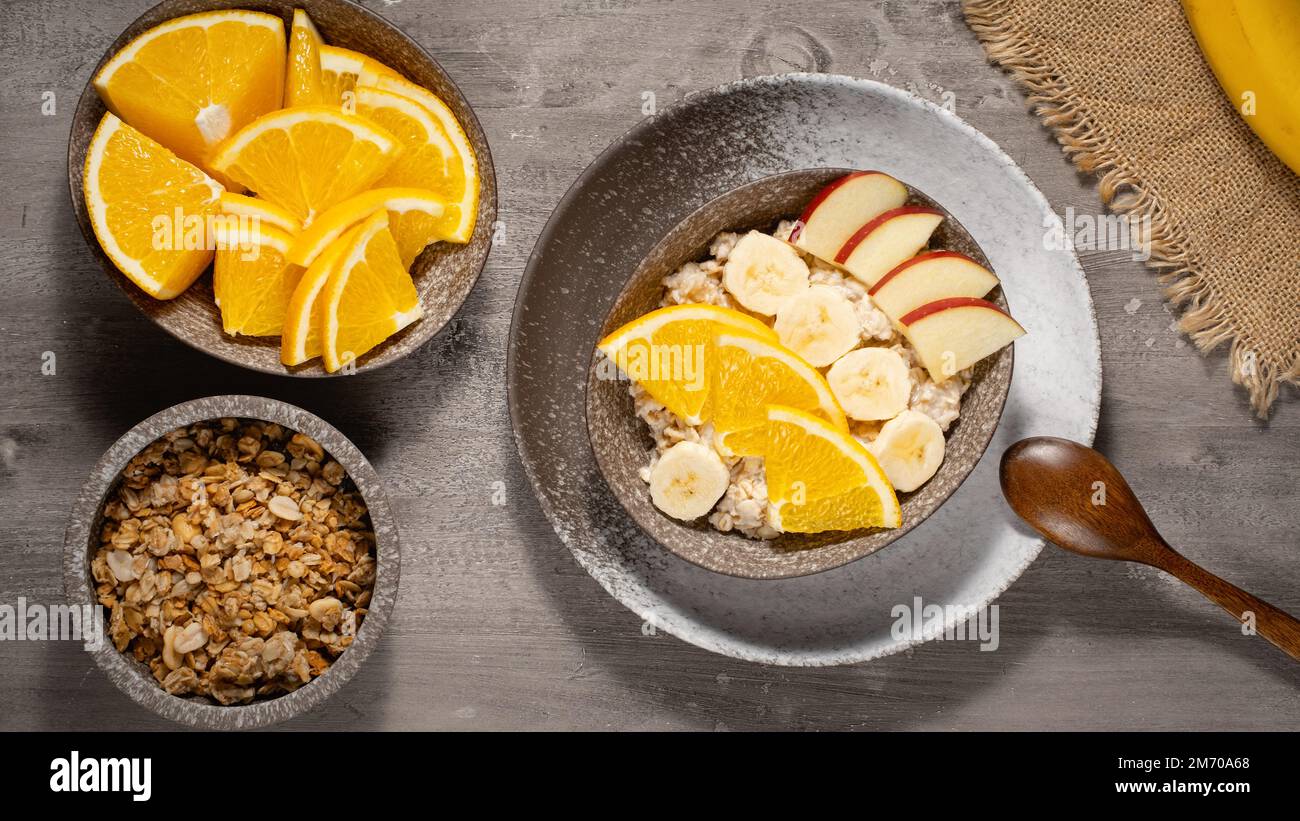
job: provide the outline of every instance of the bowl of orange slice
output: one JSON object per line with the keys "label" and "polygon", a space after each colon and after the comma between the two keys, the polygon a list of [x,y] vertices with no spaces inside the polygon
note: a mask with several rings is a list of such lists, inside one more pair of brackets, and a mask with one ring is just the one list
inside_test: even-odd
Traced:
{"label": "bowl of orange slice", "polygon": [[379,16],[348,0],[225,3],[167,0],[142,15],[119,36],[99,63],[77,106],[69,143],[69,182],[74,208],[87,243],[109,275],[144,313],[177,338],[218,358],[259,371],[302,376],[356,373],[391,363],[415,350],[444,327],[468,295],[487,260],[496,213],[495,179],[486,137],[467,101],[443,69],[417,43]]}

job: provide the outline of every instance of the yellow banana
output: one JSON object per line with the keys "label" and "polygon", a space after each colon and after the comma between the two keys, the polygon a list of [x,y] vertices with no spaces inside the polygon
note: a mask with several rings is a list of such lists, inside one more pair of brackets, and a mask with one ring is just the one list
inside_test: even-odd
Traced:
{"label": "yellow banana", "polygon": [[1182,0],[1184,11],[1209,65],[1234,106],[1257,135],[1293,172],[1300,173],[1300,0]]}

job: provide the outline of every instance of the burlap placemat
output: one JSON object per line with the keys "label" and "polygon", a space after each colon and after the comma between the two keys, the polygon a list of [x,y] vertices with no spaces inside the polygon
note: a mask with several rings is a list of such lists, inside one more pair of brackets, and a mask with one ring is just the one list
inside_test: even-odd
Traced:
{"label": "burlap placemat", "polygon": [[966,20],[992,59],[1026,86],[1031,104],[1079,168],[1100,173],[1099,194],[1114,212],[1151,219],[1151,266],[1157,269],[1170,301],[1183,309],[1179,324],[1203,353],[1229,341],[1232,381],[1245,387],[1256,413],[1265,418],[1283,383],[1300,384],[1300,178],[1279,161],[1242,121],[1204,60],[1177,0],[964,0]]}

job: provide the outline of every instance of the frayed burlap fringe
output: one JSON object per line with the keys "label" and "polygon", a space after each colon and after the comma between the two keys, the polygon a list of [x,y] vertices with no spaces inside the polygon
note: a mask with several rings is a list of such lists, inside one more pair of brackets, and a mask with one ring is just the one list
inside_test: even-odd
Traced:
{"label": "frayed burlap fringe", "polygon": [[1178,326],[1204,354],[1229,341],[1232,382],[1246,388],[1253,409],[1265,419],[1283,381],[1300,385],[1300,359],[1286,367],[1260,361],[1224,310],[1220,297],[1200,274],[1197,261],[1188,254],[1177,230],[1172,226],[1159,197],[1144,185],[1139,171],[1114,149],[1113,142],[1100,125],[1093,121],[1063,79],[1056,75],[1026,36],[1007,25],[1007,0],[962,0],[966,22],[982,42],[990,59],[1006,70],[1029,91],[1028,103],[1052,131],[1073,163],[1084,172],[1100,172],[1099,193],[1104,203],[1115,213],[1149,222],[1151,255],[1146,264],[1158,271],[1158,280],[1171,304],[1182,311]]}

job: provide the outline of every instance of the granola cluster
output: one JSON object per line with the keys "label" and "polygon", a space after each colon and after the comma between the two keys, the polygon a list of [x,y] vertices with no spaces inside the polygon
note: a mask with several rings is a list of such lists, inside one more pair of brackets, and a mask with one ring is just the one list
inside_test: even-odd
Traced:
{"label": "granola cluster", "polygon": [[109,611],[109,634],[117,649],[147,665],[167,693],[206,695],[227,706],[292,691],[319,675],[352,643],[369,604],[376,573],[374,536],[365,505],[342,468],[312,438],[271,423],[225,418],[171,431],[131,460],[116,492],[106,504],[99,546],[90,565],[100,603]]}

